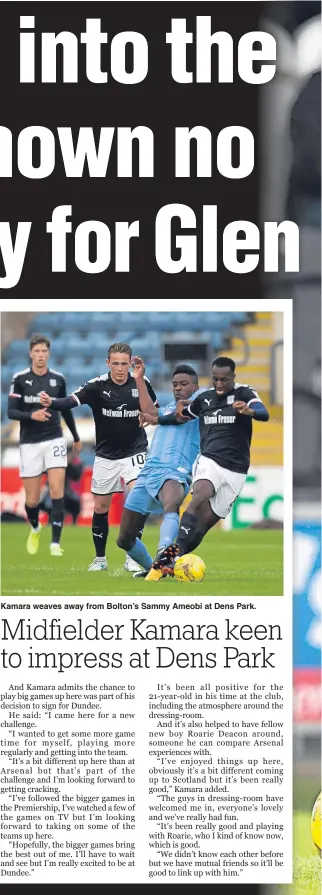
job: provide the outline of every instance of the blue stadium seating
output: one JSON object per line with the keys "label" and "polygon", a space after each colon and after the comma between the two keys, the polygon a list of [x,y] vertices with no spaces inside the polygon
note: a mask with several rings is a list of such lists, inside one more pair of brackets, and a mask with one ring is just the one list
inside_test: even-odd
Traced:
{"label": "blue stadium seating", "polygon": [[39,333],[46,335],[50,338],[58,331],[59,331],[60,325],[57,313],[42,313],[35,315],[30,322],[28,328],[28,337],[35,333]]}
{"label": "blue stadium seating", "polygon": [[7,415],[7,408],[8,396],[4,391],[1,395],[1,420],[5,422],[9,421],[8,420]]}
{"label": "blue stadium seating", "polygon": [[6,351],[6,360],[9,361],[9,360],[20,363],[18,369],[22,369],[23,367],[28,365],[29,357],[29,352],[28,345],[25,340],[13,340],[9,345]]}
{"label": "blue stadium seating", "polygon": [[12,364],[4,364],[2,367],[1,374],[1,378],[2,390],[8,389],[11,382],[12,376],[15,371],[13,369]]}
{"label": "blue stadium seating", "polygon": [[[68,393],[89,379],[107,372],[106,363],[107,350],[110,344],[121,340],[130,344],[134,354],[143,355],[146,365],[146,373],[155,388],[162,379],[170,384],[174,363],[164,359],[164,343],[205,342],[209,345],[209,360],[215,353],[226,351],[226,341],[235,325],[243,325],[250,317],[244,312],[193,311],[153,312],[132,311],[128,312],[110,310],[93,312],[89,311],[43,312],[34,316],[28,325],[28,336],[35,332],[42,332],[52,340],[50,367],[62,371],[66,377]],[[2,370],[2,414],[7,401],[7,393],[13,373],[29,365],[28,344],[25,340],[15,340],[6,348]],[[199,373],[205,374],[205,365],[186,356],[185,361],[192,364]],[[89,408],[83,407],[78,413],[84,415],[92,413]]]}

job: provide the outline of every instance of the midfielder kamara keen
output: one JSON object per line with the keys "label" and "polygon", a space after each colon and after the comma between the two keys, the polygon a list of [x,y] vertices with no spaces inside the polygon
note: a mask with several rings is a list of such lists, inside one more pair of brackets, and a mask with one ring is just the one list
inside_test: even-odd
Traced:
{"label": "midfielder kamara keen", "polygon": [[[132,488],[145,462],[148,443],[146,433],[139,423],[140,410],[139,395],[137,386],[135,364],[137,359],[142,364],[140,359],[133,358],[130,345],[120,342],[109,346],[107,362],[109,373],[90,380],[80,387],[71,395],[63,400],[51,400],[47,394],[43,393],[41,399],[43,405],[59,409],[74,408],[81,404],[86,404],[91,407],[95,423],[96,439],[95,460],[93,470],[91,488],[94,498],[94,510],[92,524],[92,532],[96,555],[88,570],[93,571],[101,571],[107,569],[107,562],[105,553],[108,534],[108,513],[114,493],[123,491],[123,481],[128,491]],[[157,398],[149,380],[145,378],[146,385],[153,404],[157,406]],[[133,570],[141,568],[136,563]]]}
{"label": "midfielder kamara keen", "polygon": [[[29,346],[30,350],[31,365],[13,375],[8,402],[8,418],[20,422],[20,473],[23,481],[26,497],[25,509],[31,529],[27,542],[27,549],[30,554],[36,554],[38,550],[40,534],[42,527],[39,521],[39,507],[41,492],[42,475],[47,471],[49,490],[52,502],[51,518],[52,532],[52,541],[50,545],[51,556],[62,556],[63,552],[60,542],[64,518],[64,498],[65,472],[67,465],[67,443],[62,431],[59,411],[45,409],[40,402],[40,393],[45,390],[49,397],[48,404],[55,398],[66,398],[66,385],[64,375],[48,367],[48,361],[50,353],[50,340],[42,334],[35,334],[31,337]],[[74,446],[77,452],[81,450],[81,444],[71,409],[67,405],[61,412],[74,440]]]}

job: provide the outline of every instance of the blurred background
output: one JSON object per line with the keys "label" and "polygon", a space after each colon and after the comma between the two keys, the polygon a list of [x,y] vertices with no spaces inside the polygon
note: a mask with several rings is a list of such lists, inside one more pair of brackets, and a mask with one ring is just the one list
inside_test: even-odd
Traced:
{"label": "blurred background", "polygon": [[310,828],[312,806],[321,788],[321,685],[321,338],[321,2],[268,2],[264,7],[263,29],[273,34],[277,42],[277,73],[273,81],[261,89],[262,142],[261,149],[261,220],[291,219],[298,224],[300,231],[300,274],[292,275],[265,276],[266,298],[289,297],[293,302],[294,507],[294,850],[294,880],[292,886],[267,886],[267,894],[291,892],[295,895],[318,895],[321,891],[321,862],[314,851]]}

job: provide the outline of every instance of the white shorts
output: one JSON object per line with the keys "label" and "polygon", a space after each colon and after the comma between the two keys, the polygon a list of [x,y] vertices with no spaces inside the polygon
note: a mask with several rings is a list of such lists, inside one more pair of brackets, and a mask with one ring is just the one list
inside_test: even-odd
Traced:
{"label": "white shorts", "polygon": [[117,459],[108,459],[98,456],[95,459],[92,476],[91,489],[92,493],[101,495],[105,495],[123,491],[123,484],[121,478],[127,484],[136,479],[144,465],[147,456],[146,452],[142,452],[130,457]]}
{"label": "white shorts", "polygon": [[200,455],[193,466],[193,484],[199,480],[209,480],[213,485],[215,493],[213,497],[209,500],[212,511],[220,518],[225,518],[229,513],[234,502],[239,495],[242,489],[246,479],[246,474],[235,472],[222,467],[210,458]]}
{"label": "white shorts", "polygon": [[20,474],[22,478],[33,477],[38,476],[52,468],[67,468],[67,440],[63,437],[59,437],[54,439],[36,443],[29,443],[20,445]]}

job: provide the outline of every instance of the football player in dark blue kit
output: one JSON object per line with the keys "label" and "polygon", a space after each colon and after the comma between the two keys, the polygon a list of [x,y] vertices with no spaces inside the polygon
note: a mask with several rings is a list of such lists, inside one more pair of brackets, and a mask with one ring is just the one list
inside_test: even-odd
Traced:
{"label": "football player in dark blue kit", "polygon": [[[62,431],[59,412],[46,410],[40,402],[40,391],[45,390],[51,398],[66,398],[66,383],[63,374],[47,367],[50,353],[50,340],[42,334],[34,334],[30,340],[30,351],[31,365],[13,375],[8,402],[8,418],[20,422],[20,452],[21,458],[20,471],[26,494],[26,512],[31,528],[27,542],[27,551],[33,555],[38,552],[40,534],[42,526],[39,522],[39,507],[41,492],[42,474],[47,471],[49,490],[52,501],[51,521],[52,529],[51,555],[58,557],[63,555],[60,540],[64,518],[64,500],[65,472],[67,465],[67,443]],[[82,448],[71,409],[66,408],[62,414],[74,440],[74,448],[78,453]]]}
{"label": "football player in dark blue kit", "polygon": [[172,575],[175,559],[179,556],[194,552],[207,532],[221,519],[226,518],[244,485],[249,467],[253,420],[268,422],[269,414],[256,391],[250,386],[235,381],[235,363],[231,358],[220,356],[212,364],[213,388],[206,390],[186,406],[182,400],[177,403],[176,416],[178,423],[199,419],[200,437],[200,453],[193,467],[193,492],[191,501],[181,520],[176,543],[168,546],[153,567],[163,570],[163,575]]}
{"label": "football player in dark blue kit", "polygon": [[[96,554],[88,569],[91,572],[103,571],[107,569],[107,561],[105,553],[108,534],[108,513],[111,505],[113,494],[123,491],[124,484],[129,492],[133,486],[145,462],[148,444],[145,429],[140,426],[140,409],[139,394],[136,381],[135,363],[130,346],[126,343],[119,342],[109,346],[107,361],[109,372],[86,382],[65,399],[53,401],[44,391],[41,400],[44,406],[59,409],[74,408],[81,404],[86,404],[91,407],[94,419],[96,432],[96,446],[91,488],[94,498],[94,507],[92,531]],[[147,390],[153,406],[157,405],[157,398],[149,380],[144,377]],[[128,571],[140,570],[140,566],[128,555],[125,567]],[[142,530],[146,519],[142,515]]]}

